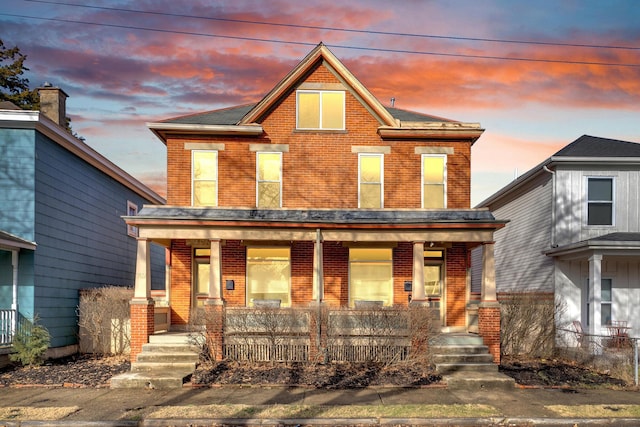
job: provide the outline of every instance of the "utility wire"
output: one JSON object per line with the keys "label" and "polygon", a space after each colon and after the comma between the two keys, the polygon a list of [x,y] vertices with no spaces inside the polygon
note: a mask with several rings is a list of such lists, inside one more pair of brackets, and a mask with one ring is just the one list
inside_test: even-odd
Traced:
{"label": "utility wire", "polygon": [[262,21],[244,20],[227,18],[205,17],[193,15],[122,8],[79,4],[58,1],[46,0],[22,0],[28,2],[87,8],[93,9],[136,13],[175,17],[227,22],[295,28],[343,32],[376,35],[442,39],[460,41],[471,41],[518,44],[588,48],[607,49],[640,50],[640,47],[607,45],[582,44],[555,42],[549,42],[526,40],[517,40],[482,38],[406,33],[389,32],[370,30],[362,30],[334,27],[329,27],[293,24],[278,23]]}
{"label": "utility wire", "polygon": [[[482,59],[516,61],[526,62],[549,63],[608,66],[633,67],[640,67],[640,64],[581,61],[577,61],[512,57],[447,53],[407,50],[384,48],[376,48],[356,46],[325,44],[330,48],[397,53],[464,58],[467,59]],[[0,13],[0,16],[4,16],[57,22],[90,25],[114,28],[148,31],[162,33],[187,35],[238,40],[282,44],[289,45],[316,46],[316,43],[283,40],[224,35],[175,30],[170,30],[145,27],[102,23],[55,18],[47,18],[16,14]]]}

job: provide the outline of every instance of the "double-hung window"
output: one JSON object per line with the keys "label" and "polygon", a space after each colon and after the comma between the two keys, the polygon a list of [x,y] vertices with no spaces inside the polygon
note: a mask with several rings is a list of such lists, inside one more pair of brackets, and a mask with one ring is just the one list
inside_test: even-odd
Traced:
{"label": "double-hung window", "polygon": [[[136,216],[138,212],[138,206],[134,203],[130,201],[127,201],[127,216]],[[138,227],[136,226],[131,225],[127,225],[127,234],[132,237],[138,237]]]}
{"label": "double-hung window", "polygon": [[252,306],[256,300],[280,300],[281,306],[287,307],[291,305],[291,300],[290,296],[291,290],[291,278],[290,247],[247,247],[247,305]]}
{"label": "double-hung window", "polygon": [[192,205],[197,207],[200,206],[207,206],[212,207],[217,206],[218,167],[218,152],[206,150],[192,150]]}
{"label": "double-hung window", "polygon": [[446,207],[446,180],[447,176],[446,171],[446,155],[440,155],[422,154],[422,207],[426,209],[431,208],[437,209]]}
{"label": "double-hung window", "polygon": [[345,91],[339,91],[299,90],[297,93],[297,129],[321,130],[345,130]]}
{"label": "double-hung window", "polygon": [[[601,278],[600,308],[600,325],[603,326],[610,325],[612,318],[612,278]],[[589,326],[591,318],[589,318],[590,312],[590,296],[591,290],[587,279],[586,294],[586,301],[587,323]]]}
{"label": "double-hung window", "polygon": [[385,306],[393,305],[393,279],[392,248],[350,248],[349,255],[349,273],[350,277],[349,288],[349,302],[350,306],[354,306],[356,301],[382,301]]}
{"label": "double-hung window", "polygon": [[257,174],[257,191],[256,202],[258,208],[280,208],[282,205],[282,153],[278,152],[256,152]]}
{"label": "double-hung window", "polygon": [[613,178],[607,177],[587,177],[587,225],[613,225],[614,201],[613,197],[614,191],[614,182]]}
{"label": "double-hung window", "polygon": [[371,153],[359,153],[358,157],[359,165],[359,186],[358,190],[359,196],[359,208],[383,208],[384,204],[384,190],[383,186],[384,178],[384,165],[383,154]]}

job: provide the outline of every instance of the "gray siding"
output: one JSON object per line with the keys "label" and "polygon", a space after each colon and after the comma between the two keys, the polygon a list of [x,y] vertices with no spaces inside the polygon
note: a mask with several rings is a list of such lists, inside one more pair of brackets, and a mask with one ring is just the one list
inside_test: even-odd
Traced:
{"label": "gray siding", "polygon": [[[67,151],[41,134],[36,135],[35,208],[35,239],[38,246],[35,252],[35,303],[33,309],[51,333],[53,348],[77,343],[77,324],[76,311],[79,289],[108,285],[133,286],[135,273],[136,239],[127,235],[126,225],[120,216],[127,215],[127,200],[137,203],[139,210],[146,201],[132,191]],[[152,257],[154,288],[164,288],[164,250],[154,245]]]}
{"label": "gray siding", "polygon": [[[592,169],[583,170],[573,169],[558,169],[557,174],[559,192],[557,196],[557,242],[560,246],[615,232],[640,232],[640,171],[618,168],[618,170]],[[613,177],[615,184],[614,207],[615,213],[614,226],[586,226],[586,177],[593,177],[600,176]]]}
{"label": "gray siding", "polygon": [[549,249],[551,232],[552,191],[552,179],[550,174],[545,174],[534,180],[529,186],[518,193],[519,197],[511,199],[498,207],[491,207],[494,217],[511,221],[502,229],[498,230],[495,234],[496,283],[498,292],[553,291],[553,260],[540,253],[545,249]]}

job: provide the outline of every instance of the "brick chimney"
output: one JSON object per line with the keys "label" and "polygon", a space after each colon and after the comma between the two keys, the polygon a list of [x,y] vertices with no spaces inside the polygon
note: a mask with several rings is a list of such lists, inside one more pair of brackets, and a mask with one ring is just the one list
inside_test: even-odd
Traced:
{"label": "brick chimney", "polygon": [[68,96],[63,90],[58,87],[53,87],[50,83],[45,82],[42,87],[37,88],[40,100],[40,109],[41,113],[62,127],[66,129],[66,99]]}

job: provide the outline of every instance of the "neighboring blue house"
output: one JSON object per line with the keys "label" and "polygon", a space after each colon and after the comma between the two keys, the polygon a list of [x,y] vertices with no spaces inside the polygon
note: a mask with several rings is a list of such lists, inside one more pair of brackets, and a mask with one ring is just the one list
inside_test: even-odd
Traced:
{"label": "neighboring blue house", "polygon": [[[137,229],[127,226],[121,217],[136,214],[143,204],[165,204],[160,196],[65,130],[65,102],[67,95],[59,88],[45,87],[40,89],[41,111],[22,111],[7,103],[0,104],[0,347],[10,341],[16,311],[29,320],[36,316],[51,334],[51,356],[56,357],[77,352],[78,330],[77,309],[80,289],[109,285],[130,286],[134,284],[137,241]],[[152,250],[152,284],[154,289],[165,289],[165,249],[155,245]]]}
{"label": "neighboring blue house", "polygon": [[[495,257],[496,285],[498,293],[515,292],[553,293],[567,304],[564,322],[580,322],[585,331],[597,335],[607,335],[612,329],[606,327],[616,321],[628,326],[627,332],[634,337],[640,335],[640,144],[631,142],[584,135],[562,149],[481,203],[478,207],[487,207],[497,217],[509,219],[509,225],[495,233]],[[476,253],[474,266],[479,266],[480,253]],[[480,287],[476,273],[475,288]]]}

